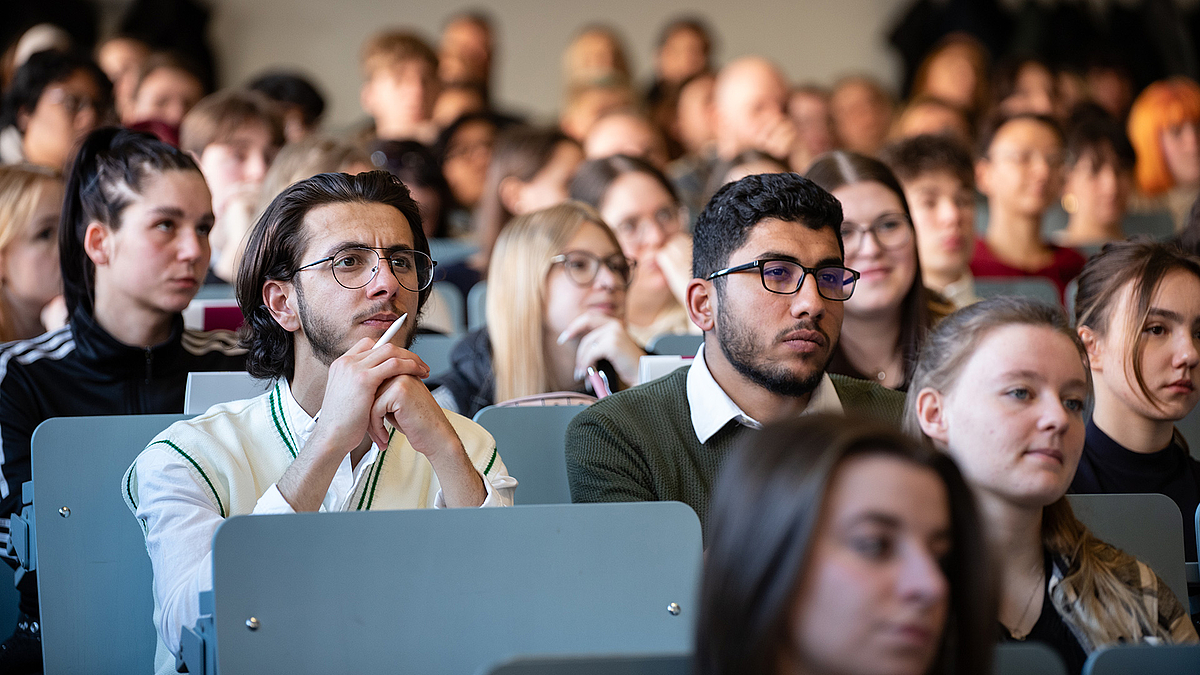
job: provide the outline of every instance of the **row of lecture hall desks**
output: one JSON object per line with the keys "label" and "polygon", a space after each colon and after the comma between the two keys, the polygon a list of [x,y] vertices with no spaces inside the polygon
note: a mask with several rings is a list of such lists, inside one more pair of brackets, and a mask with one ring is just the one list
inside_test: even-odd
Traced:
{"label": "row of lecture hall desks", "polygon": [[[566,427],[581,406],[540,407],[488,407],[474,418],[494,435],[510,472],[520,480],[515,508],[306,514],[230,518],[214,536],[213,592],[200,595],[201,620],[182,634],[182,667],[194,674],[380,672],[529,675],[570,672],[585,675],[688,674],[702,560],[700,523],[691,508],[675,502],[571,505],[562,445]],[[268,386],[241,373],[193,374],[183,414],[50,419],[38,428],[32,439],[32,481],[23,488],[23,515],[12,522],[12,547],[26,570],[38,570],[45,673],[152,673],[156,643],[150,565],[141,531],[119,493],[121,475],[149,440],[168,425],[219,402],[257,394]],[[1182,599],[1190,595],[1192,614],[1200,613],[1200,572],[1185,563],[1183,527],[1200,527],[1200,513],[1182,515],[1171,500],[1161,495],[1072,495],[1072,508],[1097,535],[1146,561]],[[447,334],[421,336],[413,347],[436,373],[448,366],[449,346],[467,327],[481,325],[484,289],[477,286],[465,300],[453,286],[439,285],[425,319]],[[1084,673],[1199,674],[1200,647],[1122,647],[1094,654]],[[1066,673],[1056,654],[1032,644],[1000,646],[994,667],[999,675]],[[645,380],[684,364],[699,344],[695,335],[659,339],[640,371]],[[193,326],[228,325],[229,290],[206,289],[186,314]],[[1027,281],[978,281],[983,294],[1027,294],[1058,302],[1053,286]],[[0,582],[0,628],[14,625],[16,590]],[[1192,448],[1200,448],[1200,414],[1181,424]],[[78,438],[90,438],[88,472],[78,470]]]}

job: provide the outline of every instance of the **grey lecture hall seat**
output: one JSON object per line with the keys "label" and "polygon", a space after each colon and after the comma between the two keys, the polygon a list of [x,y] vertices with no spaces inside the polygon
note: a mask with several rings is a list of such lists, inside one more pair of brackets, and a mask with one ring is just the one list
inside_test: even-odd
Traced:
{"label": "grey lecture hall seat", "polygon": [[1183,519],[1178,507],[1170,498],[1160,494],[1081,494],[1067,495],[1075,515],[1100,539],[1134,556],[1154,570],[1186,608],[1188,599],[1183,538]]}
{"label": "grey lecture hall seat", "polygon": [[565,463],[565,434],[567,426],[576,414],[586,406],[551,406],[486,407],[475,414],[474,420],[490,432],[496,441],[497,450],[510,474],[518,481],[514,499],[517,504],[570,504],[571,498]]}
{"label": "grey lecture hall seat", "polygon": [[704,335],[678,334],[662,334],[651,339],[646,347],[650,354],[660,355],[695,356],[704,339]]}
{"label": "grey lecture hall seat", "polygon": [[1062,301],[1056,286],[1048,279],[1041,277],[976,277],[974,282],[976,293],[980,298],[985,299],[1001,296],[1018,296],[1034,299],[1050,304],[1061,306]]}
{"label": "grey lecture hall seat", "polygon": [[1067,675],[1067,670],[1058,654],[1045,644],[1034,642],[1026,643],[1006,643],[998,644],[995,651],[993,675]]}
{"label": "grey lecture hall seat", "polygon": [[230,517],[214,537],[213,572],[212,616],[201,618],[198,635],[215,637],[215,652],[204,642],[184,654],[190,672],[255,673],[409,672],[427,675],[462,675],[520,655],[677,654],[691,651],[702,553],[699,521],[693,510],[678,502],[519,506],[503,509],[463,509],[301,514]]}
{"label": "grey lecture hall seat", "polygon": [[452,364],[450,356],[452,350],[459,340],[459,336],[444,335],[430,333],[416,335],[410,350],[420,357],[430,368],[431,377],[437,376],[450,370]]}
{"label": "grey lecture hall seat", "polygon": [[122,474],[155,435],[184,416],[169,414],[63,418],[48,419],[35,430],[31,443],[38,581],[45,674],[86,673],[98,675],[153,672],[156,637],[153,621],[152,572],[142,531],[121,496]]}
{"label": "grey lecture hall seat", "polygon": [[619,655],[558,657],[525,657],[513,659],[492,667],[483,667],[476,675],[560,675],[567,673],[574,675],[689,675],[692,671],[692,655],[686,654],[636,656]]}
{"label": "grey lecture hall seat", "polygon": [[469,291],[466,299],[467,309],[467,331],[473,331],[483,327],[486,323],[486,305],[487,281],[480,281],[473,286]]}
{"label": "grey lecture hall seat", "polygon": [[1139,675],[1143,674],[1164,675],[1195,675],[1200,672],[1200,645],[1123,645],[1099,650],[1090,655],[1083,669],[1083,675]]}

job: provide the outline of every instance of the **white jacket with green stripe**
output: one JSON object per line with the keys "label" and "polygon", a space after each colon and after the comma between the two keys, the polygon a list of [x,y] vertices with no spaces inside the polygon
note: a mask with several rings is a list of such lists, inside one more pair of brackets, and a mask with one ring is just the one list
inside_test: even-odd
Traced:
{"label": "white jacket with green stripe", "polygon": [[[125,474],[122,487],[125,500],[143,528],[154,572],[155,623],[159,636],[155,672],[172,674],[182,628],[194,625],[199,613],[198,594],[212,588],[211,539],[226,516],[256,513],[278,513],[291,511],[275,486],[311,433],[311,419],[294,400],[285,380],[260,397],[215,406],[200,416],[174,424],[152,441]],[[402,433],[394,432],[386,449],[373,448],[351,469],[347,458],[339,468],[321,510],[378,510],[444,507],[437,476],[425,456],[415,451]],[[449,412],[445,413],[462,442],[470,460],[483,477],[488,494],[484,506],[510,505],[516,481],[508,475],[490,434],[470,419]]]}

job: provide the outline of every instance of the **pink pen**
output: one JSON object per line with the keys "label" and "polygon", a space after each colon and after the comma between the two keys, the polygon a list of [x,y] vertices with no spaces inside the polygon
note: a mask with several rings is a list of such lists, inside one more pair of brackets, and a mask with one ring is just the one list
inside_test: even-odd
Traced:
{"label": "pink pen", "polygon": [[606,397],[612,393],[605,374],[601,371],[597,371],[594,367],[588,365],[587,372],[587,377],[598,399]]}

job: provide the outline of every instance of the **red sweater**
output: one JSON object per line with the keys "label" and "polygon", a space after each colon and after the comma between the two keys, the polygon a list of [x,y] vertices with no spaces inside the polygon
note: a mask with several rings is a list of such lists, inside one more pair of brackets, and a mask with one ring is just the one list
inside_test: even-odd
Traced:
{"label": "red sweater", "polygon": [[1080,274],[1086,262],[1086,258],[1076,250],[1052,245],[1053,259],[1049,266],[1033,271],[1028,271],[1013,267],[999,260],[982,237],[976,239],[974,252],[970,264],[971,274],[977,278],[996,277],[1017,277],[1038,276],[1047,278],[1055,284],[1061,297],[1065,292],[1067,284]]}

